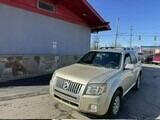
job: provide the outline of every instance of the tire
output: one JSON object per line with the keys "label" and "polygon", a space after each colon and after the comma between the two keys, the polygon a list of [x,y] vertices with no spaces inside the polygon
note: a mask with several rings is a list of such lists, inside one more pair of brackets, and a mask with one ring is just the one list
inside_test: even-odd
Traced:
{"label": "tire", "polygon": [[119,112],[121,106],[121,102],[122,94],[120,91],[116,91],[111,101],[111,102],[108,113],[107,114],[107,118],[112,119],[116,118]]}
{"label": "tire", "polygon": [[139,75],[137,79],[136,83],[134,87],[134,90],[137,91],[139,90],[141,81],[142,75]]}

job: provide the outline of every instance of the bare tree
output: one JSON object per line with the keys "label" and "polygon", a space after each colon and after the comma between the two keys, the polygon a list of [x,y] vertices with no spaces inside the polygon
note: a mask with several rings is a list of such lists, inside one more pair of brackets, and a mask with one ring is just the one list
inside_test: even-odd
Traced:
{"label": "bare tree", "polygon": [[93,38],[92,45],[91,43],[91,48],[92,50],[96,50],[99,49],[99,45],[100,37],[98,35],[94,35]]}
{"label": "bare tree", "polygon": [[[116,47],[122,47],[124,46],[119,43],[118,44],[117,42]],[[115,43],[112,42],[110,46],[111,47],[115,47]]]}

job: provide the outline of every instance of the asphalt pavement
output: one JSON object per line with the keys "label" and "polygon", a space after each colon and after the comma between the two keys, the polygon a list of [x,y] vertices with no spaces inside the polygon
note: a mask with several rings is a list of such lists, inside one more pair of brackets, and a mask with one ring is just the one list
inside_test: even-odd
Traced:
{"label": "asphalt pavement", "polygon": [[124,98],[122,103],[121,110],[118,117],[120,119],[137,119],[142,120],[147,119],[149,120],[157,118],[160,116],[160,66],[152,65],[143,65],[143,78],[141,81],[141,85],[139,91],[135,91],[133,90],[128,93]]}

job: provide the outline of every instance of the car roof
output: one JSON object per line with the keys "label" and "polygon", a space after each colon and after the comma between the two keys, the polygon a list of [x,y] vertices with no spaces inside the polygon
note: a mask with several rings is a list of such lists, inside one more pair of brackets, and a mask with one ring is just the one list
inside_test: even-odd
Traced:
{"label": "car roof", "polygon": [[98,50],[93,50],[91,51],[98,52],[110,52],[121,53],[125,52],[123,50],[113,49],[108,49],[100,50],[102,49]]}
{"label": "car roof", "polygon": [[136,53],[136,51],[132,49],[130,50],[131,49],[121,48],[107,48],[109,49],[105,49],[93,50],[91,51],[100,52],[111,52],[124,54],[131,53]]}

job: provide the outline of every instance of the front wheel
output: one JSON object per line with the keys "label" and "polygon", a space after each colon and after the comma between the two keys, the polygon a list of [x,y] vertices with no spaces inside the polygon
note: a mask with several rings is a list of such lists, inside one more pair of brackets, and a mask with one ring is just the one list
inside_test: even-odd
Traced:
{"label": "front wheel", "polygon": [[108,118],[116,118],[116,117],[118,114],[120,109],[121,103],[121,96],[122,98],[120,91],[117,91],[114,95],[111,102],[108,113]]}

